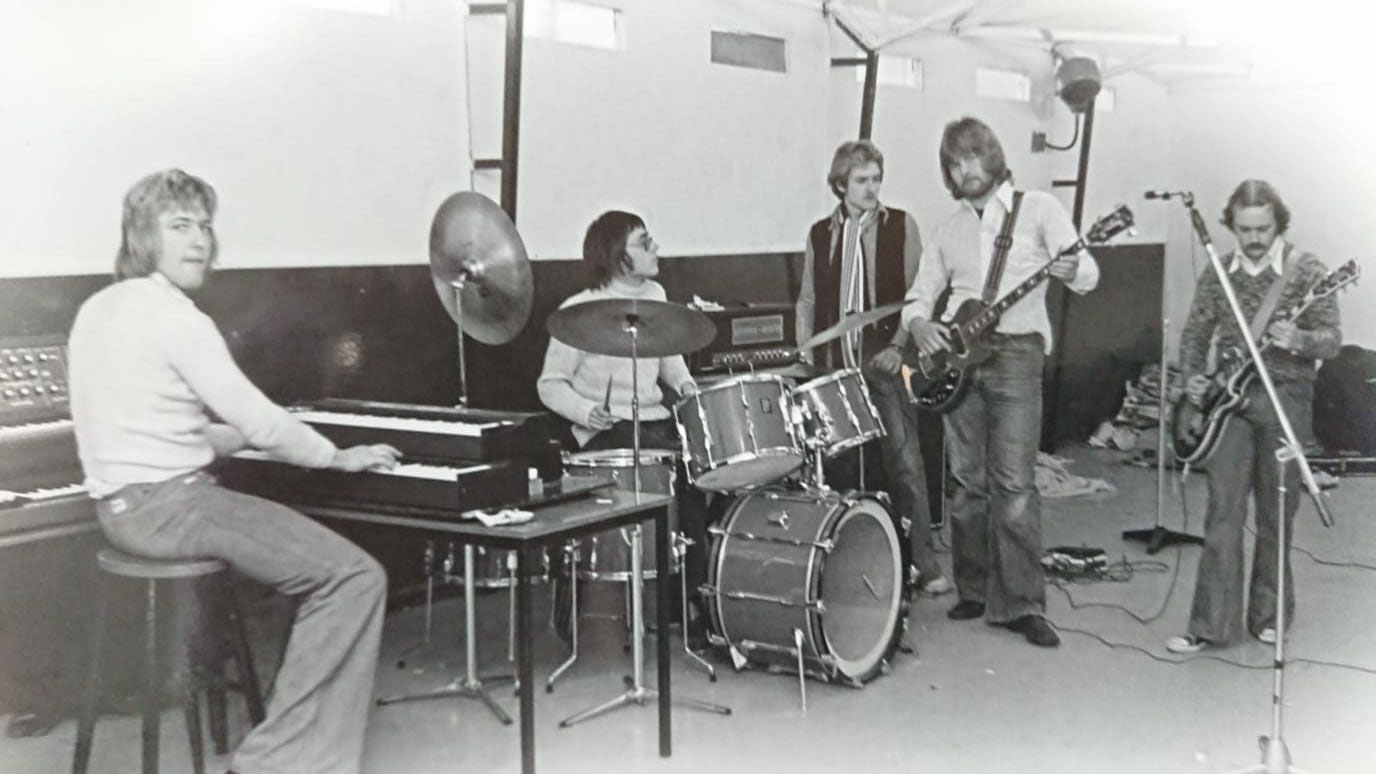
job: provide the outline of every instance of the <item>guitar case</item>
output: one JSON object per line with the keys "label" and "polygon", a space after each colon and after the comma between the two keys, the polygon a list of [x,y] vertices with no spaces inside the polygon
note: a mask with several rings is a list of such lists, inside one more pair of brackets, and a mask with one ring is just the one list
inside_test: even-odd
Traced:
{"label": "guitar case", "polygon": [[1376,455],[1376,352],[1354,345],[1344,345],[1337,357],[1324,363],[1318,372],[1314,390],[1313,415],[1314,433],[1329,452],[1357,452],[1363,455]]}

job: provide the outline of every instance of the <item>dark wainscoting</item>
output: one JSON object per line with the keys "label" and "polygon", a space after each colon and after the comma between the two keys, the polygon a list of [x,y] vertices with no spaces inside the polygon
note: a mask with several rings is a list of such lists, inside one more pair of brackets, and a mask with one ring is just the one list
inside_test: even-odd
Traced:
{"label": "dark wainscoting", "polygon": [[[220,326],[239,365],[272,399],[285,403],[328,396],[451,405],[459,397],[455,328],[434,296],[427,265],[385,266],[226,270],[218,273],[197,301]],[[1142,364],[1159,358],[1162,245],[1136,245],[1096,249],[1103,273],[1099,289],[1084,297],[1069,294],[1065,329],[1060,336],[1062,371],[1054,414],[1048,405],[1048,432],[1055,441],[1085,438],[1098,422],[1114,414],[1123,399],[1123,383],[1135,377]],[[533,263],[535,290],[531,320],[515,341],[499,347],[467,342],[470,405],[515,410],[540,410],[535,388],[548,338],[544,322],[561,301],[584,286],[586,276],[579,261],[544,261]],[[671,301],[685,302],[695,294],[723,303],[790,302],[796,293],[801,255],[795,252],[663,259],[660,278]],[[110,282],[107,276],[0,279],[0,337],[67,332],[81,301]],[[1063,291],[1052,282],[1049,308],[1056,309]]]}

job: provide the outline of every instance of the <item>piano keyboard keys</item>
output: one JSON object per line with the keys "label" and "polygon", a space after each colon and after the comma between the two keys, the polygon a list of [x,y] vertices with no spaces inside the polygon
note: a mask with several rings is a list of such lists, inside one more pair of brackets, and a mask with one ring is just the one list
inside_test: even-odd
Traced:
{"label": "piano keyboard keys", "polygon": [[477,438],[482,436],[484,430],[504,426],[502,422],[471,423],[415,418],[332,412],[313,410],[298,410],[292,412],[293,416],[309,424],[315,425],[320,424],[372,429],[441,434]]}

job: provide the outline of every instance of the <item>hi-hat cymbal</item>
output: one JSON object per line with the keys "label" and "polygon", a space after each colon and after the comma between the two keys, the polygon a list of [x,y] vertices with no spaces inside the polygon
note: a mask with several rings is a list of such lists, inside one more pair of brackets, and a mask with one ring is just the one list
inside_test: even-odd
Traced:
{"label": "hi-hat cymbal", "polygon": [[827,343],[850,332],[859,330],[901,311],[905,302],[895,302],[862,312],[850,314],[834,325],[814,335],[800,346],[800,349],[805,350]]}
{"label": "hi-hat cymbal", "polygon": [[505,212],[493,200],[475,192],[459,192],[446,199],[435,214],[430,233],[430,257],[432,278],[439,299],[452,319],[461,326],[464,333],[485,344],[498,345],[509,342],[518,335],[528,321],[532,305],[533,285],[531,269],[523,241]]}
{"label": "hi-hat cymbal", "polygon": [[636,329],[636,355],[640,357],[660,357],[693,352],[707,345],[715,336],[715,327],[704,313],[681,305],[659,301],[635,299],[604,299],[577,304],[559,309],[550,316],[547,327],[552,337],[579,350],[613,356],[630,357],[632,338],[628,329],[632,324]]}

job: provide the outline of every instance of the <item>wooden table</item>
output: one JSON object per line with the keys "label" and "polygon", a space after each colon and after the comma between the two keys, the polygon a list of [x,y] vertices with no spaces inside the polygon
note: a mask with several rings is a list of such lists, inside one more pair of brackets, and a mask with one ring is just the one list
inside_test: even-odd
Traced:
{"label": "wooden table", "polygon": [[[349,508],[302,505],[292,506],[313,517],[351,521],[446,533],[461,542],[492,549],[516,551],[517,607],[516,633],[522,768],[523,774],[535,772],[533,642],[528,568],[534,567],[543,548],[560,546],[568,540],[650,520],[657,524],[655,547],[658,568],[670,567],[670,528],[674,497],[642,493],[637,503],[636,494],[611,488],[577,499],[535,509],[535,518],[525,524],[487,527],[477,521],[415,515],[395,515]],[[661,758],[671,756],[671,702],[669,637],[657,636],[659,750]],[[672,583],[657,583],[656,624],[659,632],[668,632]]]}

